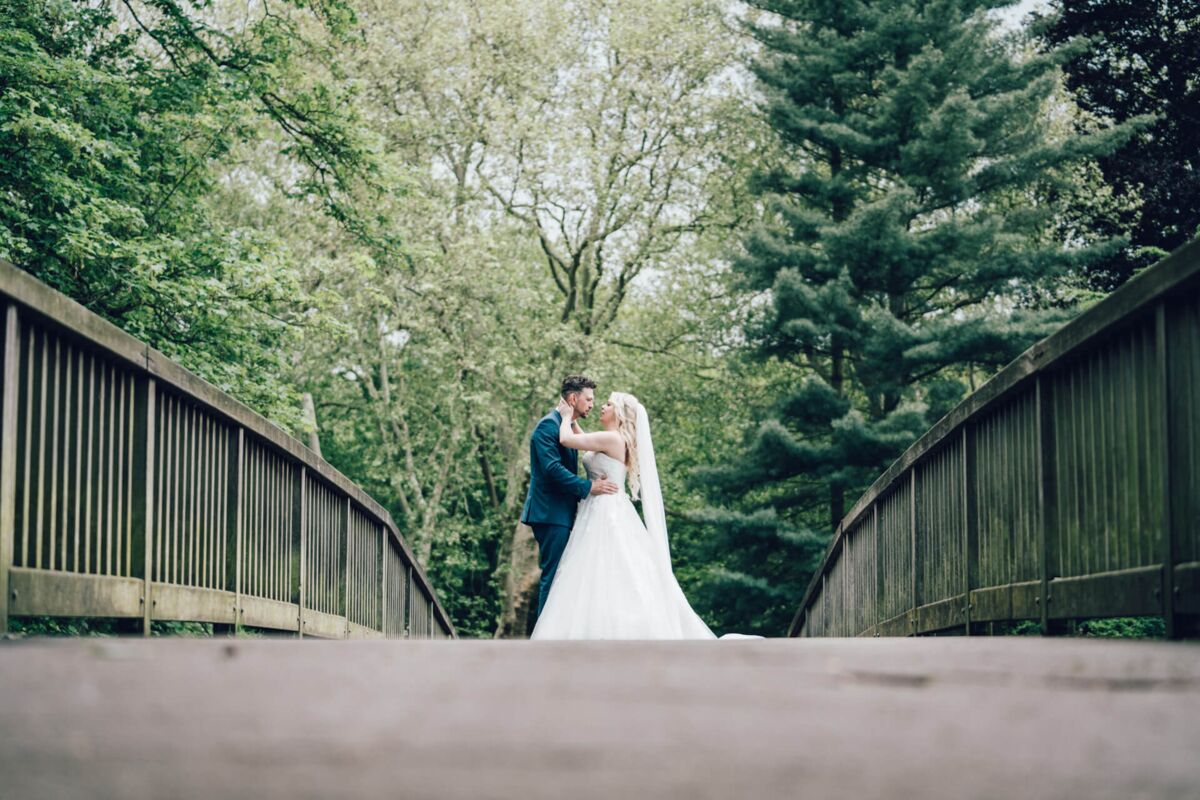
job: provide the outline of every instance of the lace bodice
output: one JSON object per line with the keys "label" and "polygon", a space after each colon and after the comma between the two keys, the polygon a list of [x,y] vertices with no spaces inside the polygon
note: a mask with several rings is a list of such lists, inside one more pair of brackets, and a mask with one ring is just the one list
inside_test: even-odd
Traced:
{"label": "lace bodice", "polygon": [[625,489],[625,482],[627,470],[623,463],[603,453],[590,451],[583,454],[582,461],[588,478],[594,480],[602,474],[610,481]]}

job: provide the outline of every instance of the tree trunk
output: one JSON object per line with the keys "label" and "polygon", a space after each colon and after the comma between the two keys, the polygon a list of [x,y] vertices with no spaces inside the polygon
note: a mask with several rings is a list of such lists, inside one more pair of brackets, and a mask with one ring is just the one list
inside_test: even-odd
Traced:
{"label": "tree trunk", "polygon": [[[841,397],[845,396],[844,381],[844,345],[840,336],[835,334],[832,338],[831,345],[831,366],[830,370],[831,380],[831,388]],[[830,483],[830,510],[831,532],[835,532],[844,512],[844,487],[834,478]]]}
{"label": "tree trunk", "polygon": [[531,632],[536,610],[540,575],[538,548],[530,527],[518,522],[513,534],[505,586],[504,610],[495,633],[495,638],[527,638]]}
{"label": "tree trunk", "polygon": [[305,392],[302,396],[302,416],[304,421],[310,426],[308,446],[317,456],[321,456],[316,414],[314,400],[312,394]]}

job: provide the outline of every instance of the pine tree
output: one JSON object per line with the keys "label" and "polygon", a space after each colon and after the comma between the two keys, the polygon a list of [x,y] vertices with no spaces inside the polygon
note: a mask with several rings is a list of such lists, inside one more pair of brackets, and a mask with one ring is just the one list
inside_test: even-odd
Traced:
{"label": "pine tree", "polygon": [[[769,300],[748,334],[760,358],[783,359],[807,376],[775,408],[777,418],[762,424],[739,463],[706,471],[701,477],[754,514],[716,513],[724,547],[740,548],[731,538],[749,532],[811,568],[850,499],[964,394],[967,371],[995,369],[1050,331],[1062,319],[1063,311],[1040,310],[1016,296],[1115,248],[1112,242],[1069,247],[1047,239],[1052,208],[1032,201],[1070,178],[1069,165],[1110,151],[1130,135],[1130,126],[1051,141],[1044,121],[1067,52],[1033,53],[1012,35],[1002,35],[988,10],[1012,4],[996,0],[751,0],[762,15],[748,27],[762,47],[753,71],[766,98],[763,109],[789,155],[789,164],[762,174],[757,186],[767,210],[765,221],[747,237],[738,267],[749,286]],[[769,560],[757,552],[745,571],[762,580]],[[778,592],[765,598],[778,606]]]}

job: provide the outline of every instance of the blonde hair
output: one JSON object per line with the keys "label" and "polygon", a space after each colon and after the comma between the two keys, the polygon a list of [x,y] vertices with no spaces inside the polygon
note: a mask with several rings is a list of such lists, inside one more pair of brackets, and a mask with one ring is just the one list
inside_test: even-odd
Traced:
{"label": "blonde hair", "polygon": [[629,492],[632,499],[638,499],[640,490],[640,471],[637,448],[637,417],[639,402],[635,396],[622,392],[612,392],[608,399],[613,405],[618,424],[617,431],[626,445],[625,460]]}

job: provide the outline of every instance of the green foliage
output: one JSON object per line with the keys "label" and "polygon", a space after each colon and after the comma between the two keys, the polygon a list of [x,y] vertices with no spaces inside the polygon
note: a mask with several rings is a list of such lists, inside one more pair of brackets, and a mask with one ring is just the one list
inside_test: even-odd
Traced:
{"label": "green foliage", "polygon": [[1165,622],[1162,617],[1122,617],[1088,620],[1080,624],[1079,633],[1083,636],[1113,638],[1151,638],[1160,639],[1165,638]]}
{"label": "green foliage", "polygon": [[[1103,179],[1118,194],[1139,199],[1112,216],[1088,213],[1088,222],[1097,229],[1130,235],[1130,246],[1087,269],[1091,285],[1102,290],[1112,290],[1140,268],[1145,267],[1200,234],[1200,64],[1200,2],[1190,0],[1132,3],[1122,0],[1057,0],[1035,26],[1041,39],[1052,47],[1081,37],[1083,45],[1066,64],[1067,86],[1078,105],[1093,118],[1122,122],[1141,115],[1154,114],[1154,123],[1116,151],[1098,160]],[[1076,125],[1082,130],[1089,122],[1082,117]]]}
{"label": "green foliage", "polygon": [[343,176],[366,158],[342,132],[348,115],[343,101],[312,86],[298,87],[287,70],[299,42],[285,16],[250,20],[235,37],[217,29],[177,2],[127,3],[120,21],[116,7],[51,0],[0,0],[0,198],[0,255],[97,312],[284,424],[295,422],[296,397],[285,380],[284,360],[304,295],[279,240],[252,228],[222,224],[210,205],[217,176],[213,168],[238,143],[256,135],[256,121],[264,114],[293,136],[288,147],[322,182],[327,174]]}
{"label": "green foliage", "polygon": [[10,633],[20,636],[95,636],[104,637],[120,635],[121,631],[117,620],[105,618],[57,617],[13,617],[9,619]]}
{"label": "green foliage", "polygon": [[[737,535],[743,584],[771,586],[798,602],[815,557],[855,494],[960,399],[975,368],[992,371],[1053,330],[1068,314],[1040,300],[1069,272],[1118,245],[1085,238],[1067,245],[1053,237],[1055,205],[1038,201],[1049,193],[1071,191],[1074,166],[1110,151],[1132,134],[1132,125],[1054,138],[1046,125],[1065,51],[1028,56],[983,13],[998,2],[823,3],[804,0],[763,0],[747,28],[763,48],[752,69],[764,94],[764,111],[789,157],[776,167],[765,163],[756,181],[765,212],[743,241],[744,251],[735,263],[748,290],[762,294],[761,311],[744,329],[759,361],[795,364],[798,377],[747,441],[744,456],[698,473],[733,508],[713,524],[719,538]],[[774,530],[775,561],[749,543],[769,541]]]}
{"label": "green foliage", "polygon": [[[1104,239],[1135,201],[1110,189],[1097,162],[1142,122],[1111,130],[1073,108],[1055,70],[1082,50],[1042,53],[989,27],[986,2],[825,3],[775,0],[752,4],[748,37],[729,30],[735,9],[715,0],[621,0],[286,1],[270,5],[168,0],[0,0],[0,254],[294,431],[310,432],[299,416],[301,391],[313,394],[323,455],[393,513],[463,636],[521,632],[514,593],[528,576],[516,523],[527,481],[527,437],[566,372],[590,372],[607,391],[634,392],[652,414],[678,577],[697,609],[718,631],[782,633],[846,499],[994,368],[1057,324],[1092,287],[1061,282],[1119,246]],[[105,631],[98,621],[41,621],[45,630]],[[204,635],[207,629],[156,622],[155,632]]]}

